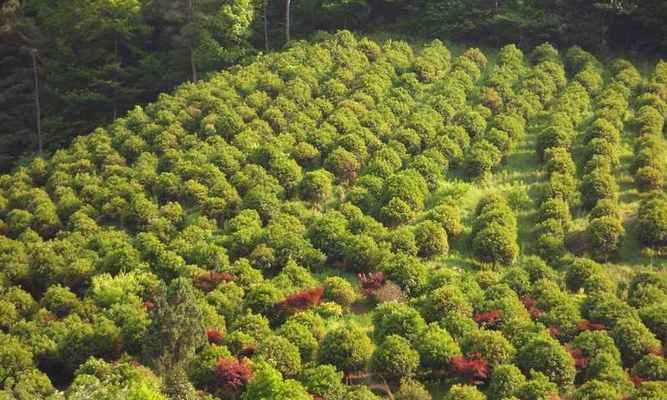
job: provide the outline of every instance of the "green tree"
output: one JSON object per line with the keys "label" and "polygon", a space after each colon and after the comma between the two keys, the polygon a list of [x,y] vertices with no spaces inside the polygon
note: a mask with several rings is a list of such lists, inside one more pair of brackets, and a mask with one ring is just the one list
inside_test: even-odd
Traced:
{"label": "green tree", "polygon": [[372,344],[366,333],[359,328],[352,326],[342,326],[328,332],[321,342],[319,356],[319,362],[325,364],[331,364],[344,371],[354,371],[362,369],[370,357],[372,350]]}
{"label": "green tree", "polygon": [[408,340],[398,335],[390,335],[386,337],[382,343],[374,352],[371,359],[371,369],[389,379],[395,380],[413,374],[419,365],[419,355],[417,351],[413,349]]}
{"label": "green tree", "polygon": [[155,306],[151,314],[151,321],[144,344],[144,356],[159,372],[163,376],[164,392],[180,399],[189,399],[194,398],[194,391],[183,370],[192,358],[196,349],[205,343],[205,327],[202,312],[198,305],[195,291],[190,282],[182,277],[172,281],[168,287],[164,288],[155,301]]}

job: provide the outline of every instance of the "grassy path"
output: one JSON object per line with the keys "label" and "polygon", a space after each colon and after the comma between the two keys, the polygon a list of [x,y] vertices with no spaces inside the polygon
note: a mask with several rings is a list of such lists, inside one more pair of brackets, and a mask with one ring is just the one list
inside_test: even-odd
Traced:
{"label": "grassy path", "polygon": [[537,155],[536,146],[539,124],[535,124],[536,121],[529,121],[524,137],[518,142],[498,171],[493,174],[490,184],[491,188],[496,188],[506,192],[509,197],[510,204],[514,206],[517,218],[519,234],[519,244],[523,253],[532,248],[534,240],[534,230],[536,213],[539,200],[540,183],[543,178],[542,168]]}

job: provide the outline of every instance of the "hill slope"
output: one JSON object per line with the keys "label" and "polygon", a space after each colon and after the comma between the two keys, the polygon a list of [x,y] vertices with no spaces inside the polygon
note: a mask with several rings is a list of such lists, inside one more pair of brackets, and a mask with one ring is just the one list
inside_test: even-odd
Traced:
{"label": "hill slope", "polygon": [[477,48],[454,55],[438,40],[415,50],[403,41],[374,42],[342,32],[315,43],[298,43],[281,53],[264,56],[249,66],[221,72],[205,83],[189,84],[74,142],[72,146],[0,178],[0,379],[8,396],[24,391],[40,398],[80,398],[88,393],[136,399],[193,398],[193,384],[201,396],[253,399],[373,399],[371,390],[404,398],[424,398],[423,383],[436,398],[457,399],[615,398],[664,399],[667,364],[660,351],[667,338],[667,278],[660,270],[667,241],[667,201],[664,195],[665,151],[663,133],[667,96],[667,64],[660,62],[651,77],[644,77],[626,60],[605,65],[577,47],[562,56],[551,45],[538,46],[529,57],[510,44],[488,58]]}

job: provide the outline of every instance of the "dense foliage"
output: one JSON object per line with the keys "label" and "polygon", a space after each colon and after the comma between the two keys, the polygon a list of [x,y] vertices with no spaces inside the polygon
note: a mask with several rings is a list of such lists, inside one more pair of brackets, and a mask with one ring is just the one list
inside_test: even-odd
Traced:
{"label": "dense foliage", "polygon": [[[123,115],[136,104],[154,100],[158,94],[186,81],[196,82],[222,67],[249,62],[255,54],[282,48],[292,37],[306,37],[343,28],[375,33],[386,30],[432,39],[457,39],[494,46],[517,42],[524,50],[548,40],[563,47],[578,44],[590,50],[628,49],[651,54],[663,54],[667,49],[667,31],[663,22],[667,17],[667,3],[661,0],[536,1],[424,0],[168,0],[4,0],[0,9],[0,137],[0,171],[7,171],[21,156],[55,150],[75,137]],[[496,131],[475,146],[470,156],[472,169],[495,163],[500,154],[489,150],[489,143],[498,144],[508,141],[501,132]],[[491,109],[501,106],[509,85],[491,85],[483,91],[482,104]],[[443,72],[426,61],[416,61],[414,72],[425,80],[438,79]],[[599,85],[593,71],[586,69],[579,78],[583,85]],[[472,124],[481,123],[479,115],[472,114],[462,117]],[[651,180],[655,170],[642,170],[643,179]],[[501,117],[494,127],[508,134]],[[505,70],[500,75],[510,76],[518,71]],[[333,83],[333,91],[341,87]]]}
{"label": "dense foliage", "polygon": [[[667,365],[663,353],[667,332],[667,277],[647,262],[639,272],[611,263],[630,251],[633,257],[663,263],[667,236],[667,204],[663,185],[635,176],[635,214],[624,207],[619,178],[625,161],[618,152],[623,139],[643,148],[647,136],[660,146],[664,133],[667,68],[661,61],[649,79],[623,59],[606,65],[578,47],[563,56],[550,44],[539,45],[527,56],[514,44],[488,55],[475,48],[453,53],[439,40],[416,47],[395,39],[380,43],[342,31],[311,43],[295,42],[283,52],[262,56],[246,66],[213,73],[208,80],[186,84],[145,107],[141,107],[46,157],[35,157],[0,179],[0,398],[100,399],[376,399],[393,396],[398,399],[604,399],[661,400],[667,395]],[[534,186],[498,184],[518,152],[535,160]],[[638,151],[634,155],[648,166],[665,164],[655,153]]]}

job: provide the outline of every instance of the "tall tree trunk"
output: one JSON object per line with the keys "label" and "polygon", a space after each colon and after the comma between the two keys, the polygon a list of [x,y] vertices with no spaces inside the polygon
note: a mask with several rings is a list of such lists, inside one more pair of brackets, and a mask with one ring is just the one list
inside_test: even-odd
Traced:
{"label": "tall tree trunk", "polygon": [[[116,119],[117,117],[117,91],[116,86],[111,86],[113,87],[112,100],[112,121]],[[117,63],[118,61],[119,69],[120,67],[119,53],[118,42],[118,38],[114,36],[114,58]]]}
{"label": "tall tree trunk", "polygon": [[[191,40],[189,43],[190,62],[191,66],[191,70],[193,82],[195,82],[198,80],[197,73],[197,69],[195,59],[194,49]],[[192,25],[194,14],[194,0],[187,0],[188,8],[188,23]]]}
{"label": "tall tree trunk", "polygon": [[33,72],[34,80],[34,96],[35,104],[36,126],[37,135],[38,143],[38,151],[40,155],[43,153],[43,145],[41,129],[41,111],[39,93],[39,83],[37,61],[37,49],[30,49],[32,61]]}
{"label": "tall tree trunk", "polygon": [[264,38],[265,50],[268,51],[269,49],[269,45],[268,24],[268,0],[263,0],[263,16],[264,34]]}
{"label": "tall tree trunk", "polygon": [[291,0],[286,0],[286,14],[285,12],[286,20],[286,44],[288,44],[290,40],[290,10]]}
{"label": "tall tree trunk", "polygon": [[193,82],[197,82],[198,79],[197,74],[197,70],[194,55],[194,50],[192,45],[189,46],[190,56],[190,61],[191,65],[192,75]]}

